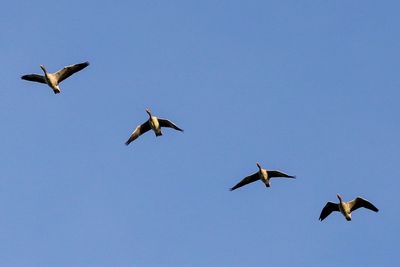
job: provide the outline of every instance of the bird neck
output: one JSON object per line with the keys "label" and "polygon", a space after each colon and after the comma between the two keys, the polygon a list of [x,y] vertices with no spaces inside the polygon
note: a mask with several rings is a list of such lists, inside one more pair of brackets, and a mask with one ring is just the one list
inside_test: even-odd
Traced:
{"label": "bird neck", "polygon": [[46,76],[47,72],[47,71],[43,65],[40,66]]}

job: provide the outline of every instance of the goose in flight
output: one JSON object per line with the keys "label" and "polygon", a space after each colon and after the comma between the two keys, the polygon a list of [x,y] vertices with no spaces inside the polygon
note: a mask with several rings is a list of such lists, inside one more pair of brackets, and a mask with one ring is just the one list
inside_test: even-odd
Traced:
{"label": "goose in flight", "polygon": [[81,63],[64,67],[64,68],[54,73],[51,73],[47,72],[47,71],[43,65],[40,65],[40,67],[43,71],[45,75],[33,74],[23,75],[20,79],[36,82],[42,83],[46,84],[53,89],[54,93],[57,94],[61,92],[59,85],[61,82],[73,74],[83,69],[89,65],[89,62],[83,62],[85,63]]}
{"label": "goose in flight", "polygon": [[339,198],[339,203],[328,202],[322,210],[319,220],[322,221],[334,211],[336,211],[341,212],[346,219],[347,221],[351,221],[351,213],[359,208],[363,207],[373,211],[378,212],[379,211],[373,204],[366,200],[360,197],[348,202],[344,202],[339,194],[337,194],[338,200]]}
{"label": "goose in flight", "polygon": [[161,127],[168,127],[182,132],[184,131],[170,121],[166,119],[159,118],[155,116],[152,115],[150,110],[146,109],[147,114],[149,115],[149,119],[147,121],[140,125],[136,127],[136,128],[132,133],[129,138],[124,144],[128,145],[140,136],[150,130],[153,130],[155,134],[157,137],[162,135]]}
{"label": "goose in flight", "polygon": [[270,178],[276,177],[289,178],[295,178],[295,176],[292,176],[276,170],[274,171],[263,169],[259,163],[257,162],[256,164],[259,169],[260,170],[251,175],[246,177],[230,189],[230,191],[232,191],[243,186],[256,181],[260,180],[264,183],[266,187],[270,187]]}

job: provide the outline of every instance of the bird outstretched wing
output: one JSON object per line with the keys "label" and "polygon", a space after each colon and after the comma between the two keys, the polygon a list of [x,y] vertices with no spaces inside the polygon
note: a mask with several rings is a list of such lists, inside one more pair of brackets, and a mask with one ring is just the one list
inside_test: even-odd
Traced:
{"label": "bird outstretched wing", "polygon": [[230,189],[230,191],[232,191],[243,186],[256,181],[260,179],[259,176],[258,172],[255,173],[251,175],[246,177]]}
{"label": "bird outstretched wing", "polygon": [[161,127],[167,127],[172,128],[179,131],[183,132],[183,129],[180,128],[172,122],[166,119],[158,118],[159,123]]}
{"label": "bird outstretched wing", "polygon": [[85,68],[89,65],[89,62],[86,62],[77,64],[67,66],[60,70],[55,73],[56,76],[59,84],[61,82],[64,80],[69,77],[73,74]]}
{"label": "bird outstretched wing", "polygon": [[127,145],[128,145],[136,139],[141,135],[150,130],[151,129],[149,121],[146,121],[146,122],[136,127],[136,128],[132,133],[129,138],[125,143]]}
{"label": "bird outstretched wing", "polygon": [[23,75],[21,78],[21,79],[30,81],[42,83],[46,84],[45,77],[41,75],[35,74],[30,74],[26,75]]}
{"label": "bird outstretched wing", "polygon": [[357,198],[349,202],[349,204],[351,212],[359,208],[363,207],[373,211],[378,212],[379,210],[373,204],[366,200],[360,197],[357,197]]}
{"label": "bird outstretched wing", "polygon": [[321,221],[325,219],[328,216],[334,211],[339,211],[339,205],[335,203],[329,202],[327,202],[327,203],[323,209],[322,210],[319,219]]}
{"label": "bird outstretched wing", "polygon": [[289,178],[295,178],[295,176],[292,176],[287,174],[280,171],[275,170],[273,171],[268,171],[267,169],[268,176],[272,178],[273,177]]}

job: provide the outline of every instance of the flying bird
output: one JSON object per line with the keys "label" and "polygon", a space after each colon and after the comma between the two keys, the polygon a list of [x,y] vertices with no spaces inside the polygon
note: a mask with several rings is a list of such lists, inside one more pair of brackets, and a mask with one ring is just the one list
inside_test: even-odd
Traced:
{"label": "flying bird", "polygon": [[176,125],[172,122],[166,119],[159,118],[155,116],[152,115],[150,110],[146,109],[147,114],[149,115],[149,119],[147,121],[140,125],[136,127],[136,128],[132,133],[129,138],[124,144],[128,145],[140,136],[150,130],[153,130],[156,136],[157,137],[162,135],[161,127],[168,127],[183,132],[183,130],[181,129]]}
{"label": "flying bird", "polygon": [[359,208],[366,208],[373,211],[378,212],[379,210],[373,204],[366,200],[360,197],[348,202],[344,202],[339,194],[337,194],[338,200],[339,198],[339,203],[327,202],[320,215],[319,220],[322,221],[334,211],[336,211],[341,212],[344,217],[345,217],[347,221],[351,221],[351,213]]}
{"label": "flying bird", "polygon": [[285,178],[295,178],[295,176],[292,176],[276,170],[272,171],[268,170],[262,168],[260,164],[257,162],[256,164],[259,169],[260,170],[251,175],[246,177],[237,184],[231,188],[230,187],[230,191],[232,191],[243,186],[256,181],[260,180],[264,183],[266,187],[270,187],[270,178],[278,177]]}
{"label": "flying bird", "polygon": [[61,82],[69,77],[73,74],[83,69],[89,65],[89,62],[83,62],[85,63],[81,63],[64,67],[64,68],[54,73],[51,73],[47,72],[47,71],[43,65],[40,65],[40,67],[43,71],[45,75],[33,74],[23,75],[20,79],[36,82],[42,83],[46,84],[53,89],[54,93],[57,94],[61,92],[59,85]]}

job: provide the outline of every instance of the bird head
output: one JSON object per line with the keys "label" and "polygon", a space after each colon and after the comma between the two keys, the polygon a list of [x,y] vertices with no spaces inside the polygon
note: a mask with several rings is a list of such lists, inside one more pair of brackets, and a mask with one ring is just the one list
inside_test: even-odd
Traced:
{"label": "bird head", "polygon": [[256,163],[256,164],[259,169],[261,169],[262,168],[259,162]]}
{"label": "bird head", "polygon": [[342,197],[337,193],[337,198],[341,201],[342,201]]}

